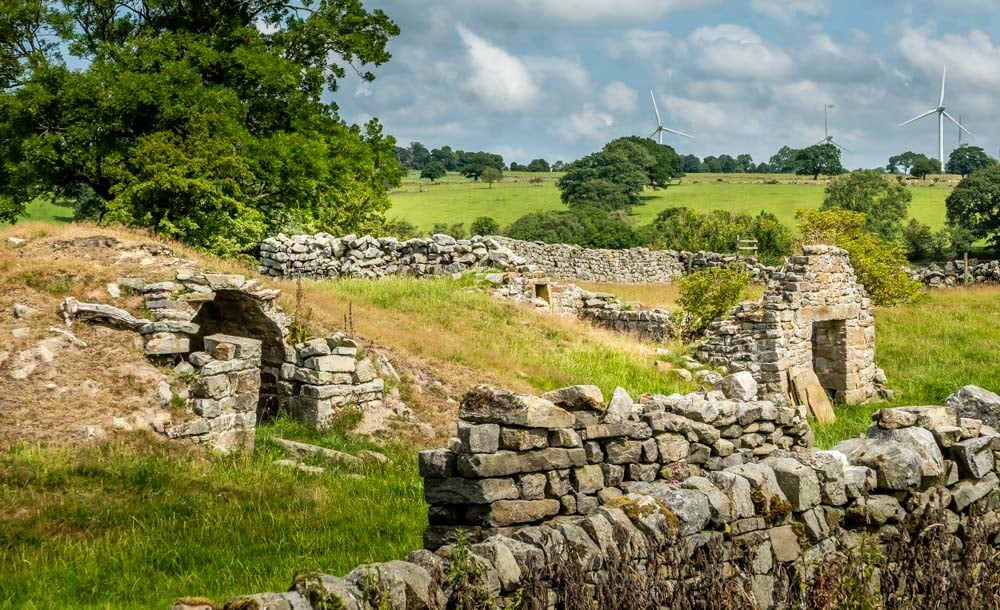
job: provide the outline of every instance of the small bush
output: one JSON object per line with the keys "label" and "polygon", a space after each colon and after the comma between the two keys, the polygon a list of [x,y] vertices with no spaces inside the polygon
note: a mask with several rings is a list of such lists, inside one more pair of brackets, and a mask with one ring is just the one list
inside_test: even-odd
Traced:
{"label": "small bush", "polygon": [[500,228],[499,224],[494,218],[483,216],[475,219],[470,226],[470,231],[471,235],[482,235],[480,236],[494,235],[498,234]]}
{"label": "small bush", "polygon": [[700,213],[685,207],[665,208],[652,223],[642,229],[646,236],[645,240],[651,247],[690,251],[735,252],[738,239],[757,239],[758,258],[767,263],[775,263],[792,252],[792,233],[772,214],[765,212],[755,215],[724,210],[716,210],[705,213]]}
{"label": "small bush", "polygon": [[506,236],[521,240],[571,244],[592,248],[604,248],[619,249],[642,245],[637,231],[619,216],[596,208],[577,207],[566,211],[555,211],[531,213],[521,217],[509,226],[505,232]]}
{"label": "small bush", "polygon": [[703,332],[713,320],[724,315],[731,308],[739,303],[741,294],[751,280],[751,275],[743,269],[735,268],[711,268],[691,273],[678,281],[680,291],[678,303],[686,315],[688,332],[695,335]]}
{"label": "small bush", "polygon": [[385,224],[382,233],[386,236],[391,236],[404,241],[414,238],[422,237],[424,235],[417,226],[405,220],[399,219],[390,219]]}

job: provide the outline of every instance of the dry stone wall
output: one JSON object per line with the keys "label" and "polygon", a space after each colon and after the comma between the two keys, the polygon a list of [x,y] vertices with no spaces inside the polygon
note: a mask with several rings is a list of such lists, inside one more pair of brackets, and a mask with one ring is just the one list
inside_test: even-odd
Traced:
{"label": "dry stone wall", "polygon": [[[373,278],[398,274],[422,277],[464,272],[475,269],[494,268],[506,271],[540,271],[547,276],[560,279],[614,283],[668,283],[690,271],[730,264],[736,260],[735,255],[700,252],[695,253],[639,248],[624,250],[590,249],[570,245],[529,242],[494,236],[458,240],[446,235],[400,241],[395,238],[350,235],[338,238],[323,232],[315,235],[275,236],[262,242],[260,248],[260,273],[270,276],[324,278],[350,277]],[[771,270],[751,259],[745,259],[751,272],[763,282]]]}
{"label": "dry stone wall", "polygon": [[944,287],[959,286],[969,284],[1000,284],[1000,260],[986,261],[969,260],[967,273],[965,260],[946,261],[943,265],[931,264],[911,270],[912,278],[919,280],[929,287]]}
{"label": "dry stone wall", "polygon": [[[953,407],[913,407],[877,411],[865,438],[849,439],[828,452],[810,449],[807,442],[710,469],[691,448],[728,413],[717,396],[650,397],[635,404],[619,391],[606,404],[592,388],[575,386],[540,397],[518,396],[488,388],[476,388],[463,401],[459,436],[450,449],[426,452],[420,456],[432,521],[454,515],[435,506],[460,506],[490,527],[463,525],[472,542],[455,544],[430,535],[428,548],[410,553],[405,560],[359,566],[343,577],[311,573],[297,577],[289,591],[231,598],[225,608],[441,609],[459,607],[581,608],[657,608],[735,607],[753,609],[822,607],[823,597],[839,590],[869,601],[872,607],[991,607],[996,596],[1000,524],[997,463],[1000,459],[1000,434],[977,419],[959,418]],[[742,430],[767,422],[761,401],[727,400],[747,417]],[[657,422],[682,420],[689,433],[671,432],[663,444],[670,457],[662,460]],[[950,400],[965,410],[974,409],[977,399],[968,391]],[[670,476],[646,477],[641,466],[647,462],[658,471],[669,465]],[[748,394],[752,388],[734,377],[731,392]]]}

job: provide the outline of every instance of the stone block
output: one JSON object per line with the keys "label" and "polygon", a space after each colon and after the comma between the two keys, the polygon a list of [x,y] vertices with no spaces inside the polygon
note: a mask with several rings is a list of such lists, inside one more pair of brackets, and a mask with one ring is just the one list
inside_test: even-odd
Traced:
{"label": "stone block", "polygon": [[503,527],[517,524],[537,522],[558,514],[562,505],[558,500],[546,499],[544,500],[501,500],[493,503],[481,510],[477,507],[470,510],[470,515],[476,521],[485,526],[494,527]]}
{"label": "stone block", "polygon": [[233,357],[243,359],[261,359],[261,342],[260,340],[223,334],[216,334],[204,337],[204,345],[205,351],[211,353],[221,344],[229,344],[233,346],[234,350]]}
{"label": "stone block", "polygon": [[434,478],[443,479],[452,477],[455,472],[455,454],[446,449],[437,449],[433,450],[426,450],[418,452],[418,463],[420,476],[426,478]]}
{"label": "stone block", "polygon": [[574,418],[571,413],[542,398],[524,395],[517,395],[487,386],[478,386],[466,394],[461,404],[459,418],[466,421],[480,423],[492,423],[529,428],[568,428],[574,426]]}
{"label": "stone block", "polygon": [[868,433],[869,438],[877,438],[902,443],[914,449],[919,455],[921,459],[921,472],[923,477],[939,477],[944,474],[944,458],[933,434],[925,428],[917,427],[906,427],[887,429],[878,425],[874,425],[869,428]]}
{"label": "stone block", "polygon": [[462,443],[463,450],[468,453],[495,453],[499,448],[500,427],[496,424],[468,424],[461,421],[458,426],[458,437]]}
{"label": "stone block", "polygon": [[982,478],[994,470],[994,462],[991,447],[992,437],[978,437],[957,443],[950,448],[951,456],[957,463],[963,476],[978,479]]}
{"label": "stone block", "polygon": [[377,378],[378,374],[373,364],[367,359],[363,359],[356,362],[354,374],[354,381],[358,383],[367,383]]}
{"label": "stone block", "polygon": [[893,491],[903,491],[915,489],[920,486],[922,478],[922,457],[914,448],[906,444],[894,441],[868,438],[870,439],[850,439],[839,444],[833,449],[844,454],[852,465],[867,466],[876,472],[878,489]]}
{"label": "stone block", "polygon": [[520,492],[521,499],[530,500],[545,499],[545,490],[547,482],[546,474],[538,473],[521,475],[518,479],[518,485]]}
{"label": "stone block", "polygon": [[795,531],[791,525],[784,525],[779,527],[771,528],[768,533],[770,538],[773,555],[775,560],[781,563],[786,563],[794,561],[799,558],[802,551],[800,543]]}
{"label": "stone block", "polygon": [[772,458],[767,460],[767,464],[773,469],[778,485],[791,505],[793,512],[800,512],[808,510],[820,504],[821,496],[819,479],[813,469],[792,458]]}
{"label": "stone block", "polygon": [[520,452],[500,451],[490,454],[481,454],[459,455],[458,460],[458,472],[464,477],[497,477],[523,473],[547,471],[587,465],[585,450],[581,448],[564,449],[560,448],[549,448],[534,451]]}
{"label": "stone block", "polygon": [[552,447],[558,447],[569,448],[582,447],[583,444],[579,434],[573,428],[562,428],[549,431],[549,439],[548,444]]}
{"label": "stone block", "polygon": [[589,385],[576,385],[548,392],[542,395],[543,399],[550,401],[558,406],[571,411],[604,411],[606,407],[602,392],[597,386]]}
{"label": "stone block", "polygon": [[191,395],[197,398],[201,398],[220,399],[230,394],[232,390],[228,376],[223,373],[218,375],[202,376],[195,379],[191,386]]}
{"label": "stone block", "polygon": [[746,371],[742,371],[734,374],[723,377],[722,381],[717,385],[717,389],[721,390],[726,398],[747,402],[757,399],[758,386],[751,373]]}
{"label": "stone block", "polygon": [[144,347],[144,351],[146,355],[171,355],[188,353],[190,350],[190,338],[169,333],[155,333],[146,340]]}
{"label": "stone block", "polygon": [[667,463],[676,462],[684,459],[689,455],[690,449],[690,443],[683,435],[674,433],[664,433],[655,437],[658,449],[659,459],[662,463]]}
{"label": "stone block", "polygon": [[500,432],[499,447],[506,450],[519,451],[547,448],[548,444],[548,429],[531,429],[503,427]]}
{"label": "stone block", "polygon": [[350,356],[328,355],[326,356],[319,356],[307,359],[304,364],[306,368],[312,369],[318,371],[336,373],[354,373],[356,369],[356,362],[354,358]]}
{"label": "stone block", "polygon": [[520,494],[517,486],[512,478],[482,479],[448,478],[444,479],[424,478],[424,497],[429,504],[436,505],[465,504],[487,504],[500,500],[518,499]]}
{"label": "stone block", "polygon": [[605,444],[606,461],[612,464],[624,464],[641,462],[642,454],[642,444],[640,441],[624,439],[611,441]]}

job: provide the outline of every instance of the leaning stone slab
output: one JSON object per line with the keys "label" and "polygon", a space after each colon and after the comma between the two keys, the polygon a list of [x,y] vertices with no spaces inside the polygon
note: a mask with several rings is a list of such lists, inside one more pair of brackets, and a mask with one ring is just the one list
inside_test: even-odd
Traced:
{"label": "leaning stone slab", "polygon": [[285,439],[275,438],[274,442],[291,453],[303,458],[313,456],[319,457],[327,461],[353,467],[359,466],[363,463],[362,459],[346,453],[322,447]]}
{"label": "leaning stone slab", "polygon": [[587,465],[586,451],[582,448],[549,448],[540,450],[521,452],[501,451],[491,454],[468,454],[458,456],[457,466],[459,474],[468,478],[491,477],[500,477],[513,474],[548,471]]}
{"label": "leaning stone slab", "polygon": [[330,355],[318,356],[310,358],[305,361],[305,367],[311,369],[322,372],[341,373],[351,373],[355,372],[356,366],[356,362],[354,358],[350,356]]}
{"label": "leaning stone slab", "polygon": [[477,386],[466,394],[462,401],[458,418],[469,422],[480,423],[493,423],[530,428],[572,428],[575,420],[571,413],[542,398],[525,395],[517,395],[488,386]]}

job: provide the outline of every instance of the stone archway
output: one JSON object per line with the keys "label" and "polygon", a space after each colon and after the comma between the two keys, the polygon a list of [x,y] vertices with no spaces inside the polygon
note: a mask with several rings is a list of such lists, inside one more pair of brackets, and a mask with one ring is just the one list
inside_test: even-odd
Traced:
{"label": "stone archway", "polygon": [[203,302],[192,320],[199,327],[198,334],[191,336],[191,351],[200,351],[204,349],[204,337],[217,334],[253,338],[261,341],[261,369],[260,388],[257,415],[259,421],[272,418],[278,413],[278,385],[281,366],[286,360],[286,348],[281,325],[265,312],[260,300],[240,290],[216,290],[214,299]]}

